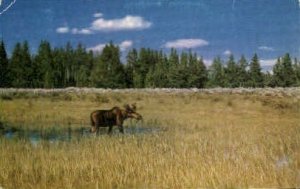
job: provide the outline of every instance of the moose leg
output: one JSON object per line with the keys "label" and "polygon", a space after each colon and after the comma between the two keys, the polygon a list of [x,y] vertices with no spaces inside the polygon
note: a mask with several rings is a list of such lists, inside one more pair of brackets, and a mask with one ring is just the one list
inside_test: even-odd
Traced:
{"label": "moose leg", "polygon": [[97,126],[96,135],[99,136],[100,134],[100,128],[101,127]]}
{"label": "moose leg", "polygon": [[113,133],[112,132],[113,126],[109,126],[108,133],[109,134]]}
{"label": "moose leg", "polygon": [[99,135],[99,129],[100,131],[99,127],[100,125],[99,121],[96,121],[95,125],[93,127],[94,130],[93,133],[96,133],[96,136]]}
{"label": "moose leg", "polygon": [[97,127],[96,126],[92,126],[91,131],[93,133],[95,133],[97,131]]}
{"label": "moose leg", "polygon": [[124,134],[124,130],[122,125],[119,125],[118,127],[120,132]]}
{"label": "moose leg", "polygon": [[120,116],[117,116],[117,122],[116,120],[117,124],[117,125],[119,129],[120,133],[124,133],[123,124],[124,118],[123,120],[122,116],[118,115]]}

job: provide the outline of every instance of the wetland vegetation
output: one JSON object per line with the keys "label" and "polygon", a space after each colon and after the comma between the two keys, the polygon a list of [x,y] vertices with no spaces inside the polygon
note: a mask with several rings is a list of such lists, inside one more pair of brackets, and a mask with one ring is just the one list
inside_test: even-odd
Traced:
{"label": "wetland vegetation", "polygon": [[[299,187],[300,181],[300,88],[274,89],[252,89],[172,90],[167,89],[155,90],[91,90],[75,88],[57,91],[31,90],[21,91],[10,89],[0,91],[0,107],[1,133],[13,128],[15,132],[26,131],[36,131],[38,136],[42,133],[71,133],[69,140],[53,140],[41,137],[37,143],[25,137],[8,137],[4,135],[0,135],[0,187],[5,188],[151,188],[161,187],[174,188],[196,188],[203,187],[207,188],[274,187]],[[121,106],[126,103],[137,103],[137,108],[145,120],[141,122],[127,120],[124,125],[125,135],[120,135],[116,129],[111,136],[104,134],[97,137],[91,135],[87,132],[90,128],[90,113],[97,109],[109,109],[116,105]]]}

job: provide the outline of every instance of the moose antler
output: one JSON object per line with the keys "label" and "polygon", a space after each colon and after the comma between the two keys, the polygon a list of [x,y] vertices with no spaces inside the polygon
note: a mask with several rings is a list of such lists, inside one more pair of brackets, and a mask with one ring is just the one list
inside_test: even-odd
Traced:
{"label": "moose antler", "polygon": [[136,103],[133,103],[131,106],[134,111],[136,110]]}
{"label": "moose antler", "polygon": [[131,109],[129,105],[128,104],[124,104],[124,107],[126,110]]}

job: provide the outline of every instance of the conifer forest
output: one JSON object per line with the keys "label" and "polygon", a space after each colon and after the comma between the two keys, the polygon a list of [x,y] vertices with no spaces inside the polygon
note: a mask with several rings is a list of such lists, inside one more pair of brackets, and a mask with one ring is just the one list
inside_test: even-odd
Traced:
{"label": "conifer forest", "polygon": [[256,87],[291,87],[300,86],[300,61],[292,57],[288,53],[278,58],[271,71],[262,71],[258,55],[254,54],[252,58],[248,60],[244,56],[236,57],[232,54],[224,60],[219,57],[215,57],[211,65],[205,65],[203,58],[190,50],[178,52],[176,49],[171,49],[169,53],[148,48],[134,49],[129,50],[123,61],[119,47],[111,42],[105,46],[101,53],[99,52],[88,51],[81,43],[74,47],[68,42],[64,47],[55,48],[47,41],[41,41],[36,53],[30,53],[30,46],[27,41],[15,44],[13,51],[9,57],[6,50],[4,41],[0,41],[0,87],[5,88],[54,88],[77,87],[116,88],[207,88],[222,87],[226,88],[247,87],[255,88]]}

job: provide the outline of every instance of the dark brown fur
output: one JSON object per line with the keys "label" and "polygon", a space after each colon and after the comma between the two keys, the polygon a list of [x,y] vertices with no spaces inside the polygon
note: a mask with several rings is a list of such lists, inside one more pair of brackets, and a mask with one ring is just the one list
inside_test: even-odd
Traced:
{"label": "dark brown fur", "polygon": [[97,110],[91,113],[90,117],[91,119],[91,123],[92,127],[91,132],[96,133],[94,132],[98,132],[100,126],[101,127],[109,127],[108,133],[110,134],[112,131],[113,126],[118,126],[121,133],[124,133],[123,124],[124,120],[128,118],[134,118],[138,120],[142,120],[142,116],[136,112],[136,108],[135,105],[130,106],[125,104],[124,108],[126,109],[122,109],[118,107],[113,107],[112,109],[108,110]]}

